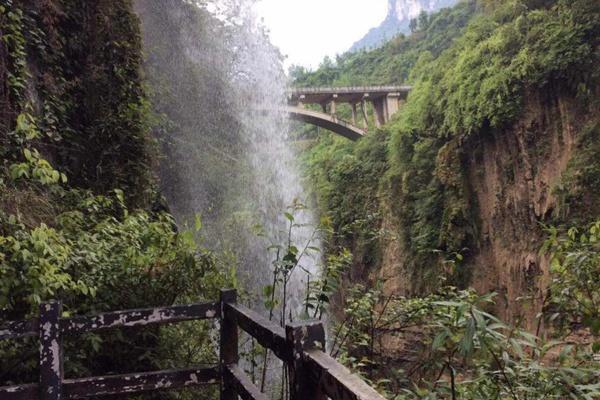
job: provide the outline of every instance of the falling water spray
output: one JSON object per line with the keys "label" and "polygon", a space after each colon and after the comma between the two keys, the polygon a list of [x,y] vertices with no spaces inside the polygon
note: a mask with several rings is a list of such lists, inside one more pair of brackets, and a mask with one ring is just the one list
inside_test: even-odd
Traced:
{"label": "falling water spray", "polygon": [[[252,1],[235,1],[140,0],[135,4],[142,22],[145,52],[147,56],[146,69],[151,86],[154,109],[167,117],[157,135],[164,156],[160,169],[161,185],[169,206],[181,226],[190,224],[198,213],[204,221],[203,244],[221,251],[231,250],[238,259],[238,277],[244,289],[255,296],[254,307],[261,312],[265,311],[260,297],[263,287],[271,283],[273,264],[277,252],[268,251],[269,245],[286,243],[289,221],[283,214],[291,204],[309,202],[304,190],[294,153],[288,141],[289,125],[286,116],[277,111],[285,102],[286,79],[278,50],[270,44],[267,36],[252,14]],[[317,272],[318,255],[305,253],[288,281],[286,318],[297,318],[302,309],[307,277]],[[314,234],[315,217],[307,208],[295,211],[292,241],[300,249],[320,246]],[[262,237],[251,231],[259,225]]]}

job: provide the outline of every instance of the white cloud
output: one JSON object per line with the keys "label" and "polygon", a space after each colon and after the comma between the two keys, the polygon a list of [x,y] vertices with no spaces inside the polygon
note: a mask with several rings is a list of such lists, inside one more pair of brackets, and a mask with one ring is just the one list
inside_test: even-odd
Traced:
{"label": "white cloud", "polygon": [[257,16],[263,20],[270,33],[271,41],[287,56],[286,67],[295,64],[315,68],[326,55],[332,56],[343,53],[350,48],[353,43],[363,37],[369,29],[376,26],[383,21],[387,12],[387,0],[259,0],[254,7]]}

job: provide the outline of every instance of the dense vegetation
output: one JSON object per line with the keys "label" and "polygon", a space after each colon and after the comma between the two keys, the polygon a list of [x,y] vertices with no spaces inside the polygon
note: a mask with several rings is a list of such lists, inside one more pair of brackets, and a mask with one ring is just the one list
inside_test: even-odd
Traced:
{"label": "dense vegetation", "polygon": [[[600,17],[596,1],[468,1],[420,20],[413,36],[399,36],[378,50],[341,55],[334,61],[327,58],[315,72],[295,67],[291,70],[294,85],[307,86],[408,83],[414,86],[405,106],[391,123],[377,131],[371,125],[368,136],[356,144],[315,129],[298,129],[297,136],[321,212],[331,223],[337,239],[326,250],[335,254],[340,246],[352,249],[354,257],[342,298],[343,317],[338,336],[347,339],[347,348],[340,344],[337,355],[345,354],[349,363],[396,394],[401,398],[593,398],[598,395],[597,366],[591,359],[591,342],[597,341],[598,306],[593,275],[599,273],[597,238],[597,234],[599,161],[597,154],[599,127],[597,103]],[[521,134],[525,143],[507,164],[497,164],[505,169],[500,186],[513,185],[528,153],[534,161],[530,181],[545,163],[554,163],[550,135],[569,129],[576,132],[576,146],[567,166],[548,191],[560,200],[547,212],[530,216],[518,207],[536,207],[519,202],[499,216],[513,221],[515,240],[527,240],[535,253],[542,247],[548,225],[579,225],[568,237],[562,229],[550,229],[553,283],[540,289],[540,305],[527,326],[560,341],[548,343],[513,326],[518,318],[506,325],[483,311],[498,311],[518,303],[519,299],[479,297],[466,288],[476,283],[473,274],[489,267],[476,257],[490,239],[483,231],[476,184],[478,178],[485,182],[484,152]],[[383,267],[413,282],[393,293],[377,284]],[[542,127],[518,122],[536,113],[546,115],[568,103],[570,108],[560,120],[556,115],[544,116]],[[591,330],[592,336],[582,340],[567,336],[583,328]],[[390,270],[385,254],[393,251],[400,267]],[[358,277],[371,283],[352,288]],[[339,115],[347,118],[350,110],[341,108]],[[521,291],[521,298],[533,297],[528,291]],[[536,281],[526,281],[523,285],[533,288]]]}
{"label": "dense vegetation", "polygon": [[[66,315],[185,302],[200,298],[215,298],[219,288],[226,285],[225,267],[208,251],[197,246],[193,233],[176,231],[172,216],[153,205],[159,197],[153,172],[156,157],[149,129],[156,119],[151,113],[141,73],[142,54],[138,21],[128,0],[104,2],[6,0],[0,4],[0,96],[2,104],[0,141],[0,321],[19,320],[36,315],[39,304],[50,299],[62,299]],[[119,370],[130,371],[170,367],[172,363],[207,361],[215,357],[210,349],[209,325],[197,325],[176,330],[166,329],[134,330],[127,333],[90,334],[66,342],[65,367],[66,376],[97,375]],[[32,340],[0,342],[0,384],[37,381],[36,343]],[[187,335],[195,335],[196,350],[189,352]]]}
{"label": "dense vegetation", "polygon": [[[357,240],[359,245],[353,247],[356,254],[366,257],[366,265],[376,265],[378,254],[378,237],[394,233],[380,231],[383,210],[381,197],[390,190],[380,190],[380,186],[389,183],[381,178],[389,174],[391,154],[404,155],[414,171],[405,192],[415,196],[414,200],[404,204],[425,207],[432,211],[412,210],[420,220],[415,220],[412,231],[404,234],[420,242],[414,244],[415,254],[420,250],[439,247],[435,245],[426,246],[436,240],[437,222],[430,214],[440,211],[437,192],[442,189],[436,181],[427,188],[427,182],[432,179],[432,164],[441,141],[425,138],[420,146],[410,143],[392,148],[390,141],[390,131],[398,131],[394,126],[368,136],[357,146],[326,134],[315,136],[314,132],[304,133],[310,137],[316,137],[317,142],[307,153],[309,169],[315,185],[321,208],[327,211],[336,232],[341,232],[346,245],[349,241]],[[420,30],[409,37],[399,36],[382,48],[370,52],[352,53],[340,56],[335,65],[327,59],[316,72],[310,73],[294,67],[291,72],[296,85],[302,86],[405,83],[421,54],[429,54],[437,58],[463,30],[475,11],[475,3],[469,2],[440,12],[429,20],[422,20]],[[347,197],[346,187],[353,187],[352,196],[361,198],[354,201]],[[339,205],[338,198],[348,199],[347,204]],[[360,229],[354,229],[355,221],[362,221]],[[418,188],[422,191],[420,195],[411,189]],[[410,141],[412,136],[403,136],[404,140]],[[363,249],[361,243],[368,245],[369,249]],[[401,212],[400,207],[395,206],[395,212]],[[412,155],[412,149],[421,153]],[[400,205],[396,199],[393,204]],[[428,199],[422,203],[421,198]]]}
{"label": "dense vegetation", "polygon": [[[598,108],[594,95],[597,85],[598,11],[592,1],[559,1],[542,3],[512,2],[497,5],[465,2],[422,21],[418,31],[409,37],[399,36],[377,51],[341,55],[335,64],[326,59],[318,70],[310,73],[299,68],[291,69],[295,84],[299,86],[360,84],[409,83],[415,85],[407,104],[393,122],[357,146],[337,138],[304,129],[300,136],[315,140],[306,153],[308,168],[316,187],[321,208],[331,217],[336,231],[349,233],[346,238],[358,237],[381,226],[376,217],[388,209],[401,226],[399,233],[403,243],[410,251],[415,270],[440,263],[439,250],[452,259],[467,248],[476,249],[479,226],[473,214],[476,205],[465,171],[469,153],[475,153],[485,138],[500,135],[518,119],[528,97],[535,92],[551,97],[562,96],[575,99],[583,115]],[[596,198],[597,161],[586,155],[593,151],[598,133],[597,120],[593,117],[581,119],[576,128],[582,132],[581,156],[573,160],[571,164],[586,162],[586,169],[564,177],[565,185],[570,184],[569,197],[580,188],[590,188],[587,195]],[[570,205],[571,216],[578,212],[582,220],[589,222],[598,212],[590,200],[584,212],[573,200]],[[356,188],[351,195],[371,199],[365,202],[349,201],[342,206],[338,198],[346,194],[348,187]],[[367,230],[351,230],[353,220],[370,220],[374,222]],[[544,223],[560,222],[558,212]],[[466,285],[469,274],[459,278]]]}

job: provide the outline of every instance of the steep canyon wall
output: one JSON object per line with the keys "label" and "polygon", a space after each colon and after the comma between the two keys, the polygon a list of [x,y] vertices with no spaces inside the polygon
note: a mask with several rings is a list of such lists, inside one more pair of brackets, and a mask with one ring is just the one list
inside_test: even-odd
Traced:
{"label": "steep canyon wall", "polygon": [[[537,329],[536,315],[543,309],[550,269],[548,257],[539,252],[546,237],[545,226],[568,221],[573,224],[599,215],[598,192],[586,185],[585,174],[593,173],[594,144],[599,140],[598,108],[588,109],[570,95],[547,91],[530,91],[527,95],[522,115],[512,126],[502,130],[484,132],[460,144],[460,154],[465,188],[476,227],[473,246],[465,250],[465,259],[460,268],[468,270],[467,279],[464,283],[472,286],[482,293],[497,292],[496,311],[502,319],[515,322],[522,321],[530,329]],[[401,239],[390,237],[382,239],[382,268],[373,273],[372,277],[383,281],[384,292],[389,295],[409,295],[419,292],[423,276],[408,266],[406,246]],[[399,231],[404,221],[396,219],[388,209],[382,223],[382,231]],[[582,173],[582,163],[589,169]]]}

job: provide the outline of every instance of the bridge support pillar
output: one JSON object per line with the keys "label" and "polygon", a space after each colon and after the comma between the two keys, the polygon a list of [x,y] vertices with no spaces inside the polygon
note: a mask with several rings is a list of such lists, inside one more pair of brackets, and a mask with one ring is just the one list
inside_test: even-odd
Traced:
{"label": "bridge support pillar", "polygon": [[355,125],[356,125],[357,113],[357,105],[356,103],[352,103],[351,108],[352,106],[352,124]]}
{"label": "bridge support pillar", "polygon": [[381,98],[373,101],[373,104],[375,112],[375,123],[377,128],[379,128],[387,122],[386,117],[386,103],[385,98]]}
{"label": "bridge support pillar", "polygon": [[363,120],[363,126],[366,131],[368,127],[368,121],[367,104],[366,100],[363,100],[361,103],[361,109]]}
{"label": "bridge support pillar", "polygon": [[400,93],[391,93],[387,95],[386,100],[386,123],[399,111],[401,104],[401,100]]}
{"label": "bridge support pillar", "polygon": [[331,112],[331,116],[336,117],[337,111],[337,100],[338,96],[337,94],[333,94],[335,95],[331,96],[331,101],[329,104],[329,111]]}
{"label": "bridge support pillar", "polygon": [[301,95],[300,97],[299,95],[297,106],[300,108],[304,109],[305,107],[304,100],[305,102],[306,97],[305,95]]}

